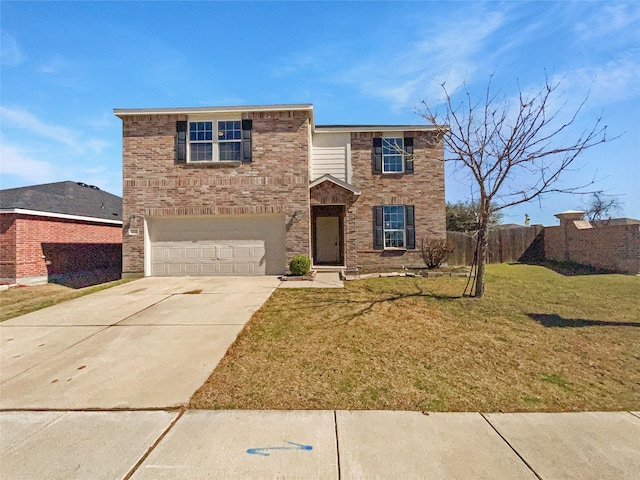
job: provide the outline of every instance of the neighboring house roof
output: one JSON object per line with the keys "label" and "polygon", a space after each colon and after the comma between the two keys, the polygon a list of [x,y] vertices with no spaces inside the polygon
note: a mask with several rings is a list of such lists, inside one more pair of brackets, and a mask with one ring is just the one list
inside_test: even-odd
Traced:
{"label": "neighboring house roof", "polygon": [[310,189],[320,184],[328,181],[337,185],[347,190],[352,192],[354,195],[359,196],[361,192],[357,188],[352,185],[337,178],[329,174],[325,174],[310,183]]}
{"label": "neighboring house roof", "polygon": [[17,213],[79,220],[100,221],[104,223],[122,224],[122,198],[101,190],[97,187],[78,182],[65,181],[60,182],[10,189],[0,190],[0,213]]}

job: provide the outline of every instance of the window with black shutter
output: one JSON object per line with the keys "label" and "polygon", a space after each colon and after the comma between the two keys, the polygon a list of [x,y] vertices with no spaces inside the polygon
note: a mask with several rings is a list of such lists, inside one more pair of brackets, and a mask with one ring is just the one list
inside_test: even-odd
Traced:
{"label": "window with black shutter", "polygon": [[176,163],[186,163],[187,157],[187,121],[176,121]]}
{"label": "window with black shutter", "polygon": [[415,211],[413,205],[381,205],[373,207],[373,248],[377,250],[390,249],[416,249],[415,221]]}
{"label": "window with black shutter", "polygon": [[374,137],[372,147],[372,170],[373,174],[400,174],[405,173],[410,174],[414,174],[413,137]]}
{"label": "window with black shutter", "polygon": [[242,122],[242,162],[252,162],[252,119],[243,119]]}

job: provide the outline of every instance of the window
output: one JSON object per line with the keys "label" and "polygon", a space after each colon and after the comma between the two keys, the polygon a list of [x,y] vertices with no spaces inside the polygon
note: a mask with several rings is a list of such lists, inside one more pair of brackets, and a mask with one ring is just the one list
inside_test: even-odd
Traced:
{"label": "window", "polygon": [[387,248],[405,248],[405,210],[404,206],[383,206],[383,217],[384,247]]}
{"label": "window", "polygon": [[414,174],[413,137],[374,137],[372,149],[372,170],[374,174]]}
{"label": "window", "polygon": [[189,125],[189,135],[190,157],[190,162],[213,161],[213,141],[212,122],[208,121],[204,121],[202,122],[191,122]]}
{"label": "window", "polygon": [[382,173],[403,173],[403,159],[404,155],[403,138],[382,138],[382,167],[383,165]]}
{"label": "window", "polygon": [[238,121],[218,121],[219,161],[241,161],[241,146],[242,136],[241,121],[237,120]]}
{"label": "window", "polygon": [[414,205],[381,205],[373,207],[374,249],[382,250],[385,249],[415,249],[415,230]]}
{"label": "window", "polygon": [[188,162],[215,162],[236,161],[251,162],[251,138],[252,120],[222,120],[220,121],[196,121],[188,122],[188,136],[187,132],[187,122],[177,122],[177,163],[184,163],[187,157],[185,153],[187,149],[185,136],[188,140]]}

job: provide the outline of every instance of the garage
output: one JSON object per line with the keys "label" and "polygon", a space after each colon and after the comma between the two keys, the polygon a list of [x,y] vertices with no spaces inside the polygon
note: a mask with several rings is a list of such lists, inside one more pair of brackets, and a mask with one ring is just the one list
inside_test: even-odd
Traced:
{"label": "garage", "polygon": [[147,217],[147,238],[146,273],[151,276],[209,276],[276,275],[284,273],[286,266],[285,239],[285,215],[216,215],[212,216],[197,216]]}

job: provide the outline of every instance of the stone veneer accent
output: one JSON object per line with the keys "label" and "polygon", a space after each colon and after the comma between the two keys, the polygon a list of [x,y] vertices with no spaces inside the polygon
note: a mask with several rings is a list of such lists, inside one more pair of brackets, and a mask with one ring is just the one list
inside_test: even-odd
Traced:
{"label": "stone veneer accent", "polygon": [[[253,119],[252,143],[253,161],[249,163],[234,162],[214,164],[175,164],[176,121],[188,119],[185,115],[171,115],[167,114],[128,116],[123,117],[123,217],[125,221],[123,240],[123,275],[138,276],[144,274],[144,216],[183,215],[207,215],[230,214],[234,215],[279,213],[285,215],[287,226],[285,245],[287,261],[297,254],[310,255],[308,166],[310,147],[310,120],[308,111],[242,112],[242,119]],[[129,228],[139,229],[140,235],[128,235]]]}

